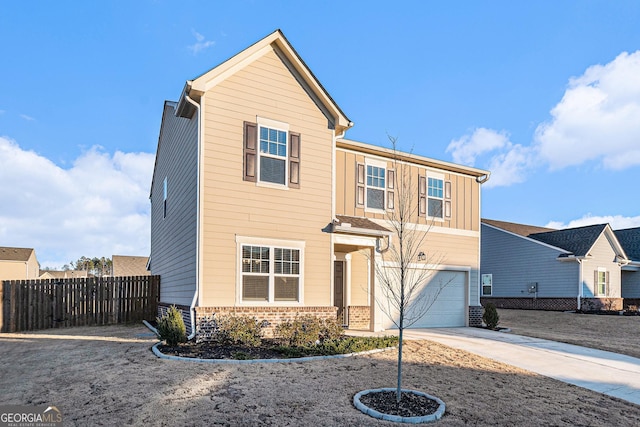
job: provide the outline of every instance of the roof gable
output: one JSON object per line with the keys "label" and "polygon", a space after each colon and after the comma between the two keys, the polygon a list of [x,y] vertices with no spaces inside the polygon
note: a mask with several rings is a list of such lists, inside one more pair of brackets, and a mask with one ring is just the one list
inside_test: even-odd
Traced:
{"label": "roof gable", "polygon": [[632,228],[613,231],[624,250],[629,259],[633,261],[640,261],[640,227],[635,227],[637,228]]}
{"label": "roof gable", "polygon": [[565,249],[570,252],[579,257],[586,256],[595,243],[598,238],[608,226],[607,224],[598,224],[589,226],[539,233],[530,234],[529,237],[536,240],[558,247]]}
{"label": "roof gable", "polygon": [[0,247],[0,260],[11,261],[28,261],[35,249],[29,248]]}
{"label": "roof gable", "polygon": [[176,114],[181,116],[190,117],[194,110],[193,105],[187,101],[186,96],[197,100],[204,93],[238,71],[242,69],[267,53],[273,51],[283,62],[292,74],[339,133],[351,127],[353,123],[349,120],[295,50],[280,30],[276,31],[196,78],[187,82],[179,100]]}

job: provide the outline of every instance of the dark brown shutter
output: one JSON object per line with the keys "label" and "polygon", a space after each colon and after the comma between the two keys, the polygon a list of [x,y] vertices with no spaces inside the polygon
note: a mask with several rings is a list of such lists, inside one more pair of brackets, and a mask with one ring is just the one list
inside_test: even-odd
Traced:
{"label": "dark brown shutter", "polygon": [[257,143],[257,124],[244,121],[243,152],[243,179],[246,181],[256,182]]}
{"label": "dark brown shutter", "polygon": [[364,207],[365,201],[365,165],[362,163],[356,163],[356,207]]}
{"label": "dark brown shutter", "polygon": [[451,191],[452,185],[451,181],[445,181],[444,184],[444,216],[447,218],[451,218],[452,214],[452,201],[451,203],[452,196]]}
{"label": "dark brown shutter", "polygon": [[394,209],[395,201],[395,169],[388,169],[387,172],[387,209],[392,210]]}
{"label": "dark brown shutter", "polygon": [[300,134],[293,132],[289,132],[289,188],[300,188]]}
{"label": "dark brown shutter", "polygon": [[426,215],[427,211],[426,194],[426,176],[419,175],[418,180],[418,186],[419,198],[418,196],[419,204],[419,215]]}

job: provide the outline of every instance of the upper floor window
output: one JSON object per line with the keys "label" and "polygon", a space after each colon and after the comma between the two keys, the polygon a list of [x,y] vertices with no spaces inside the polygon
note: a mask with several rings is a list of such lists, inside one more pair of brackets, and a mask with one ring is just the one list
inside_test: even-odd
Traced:
{"label": "upper floor window", "polygon": [[443,220],[452,216],[452,190],[451,181],[446,181],[444,175],[439,173],[428,172],[426,176],[420,174],[418,178],[419,208],[419,214],[439,220]]}
{"label": "upper floor window", "polygon": [[256,123],[244,122],[244,129],[243,158],[244,170],[243,179],[245,180],[283,188],[300,188],[300,134],[289,130],[289,125],[285,123],[258,117]]}
{"label": "upper floor window", "polygon": [[356,206],[374,210],[393,210],[395,202],[394,196],[395,192],[395,169],[387,169],[387,162],[379,160],[366,159],[366,163],[356,163]]}
{"label": "upper floor window", "polygon": [[443,218],[443,190],[444,184],[442,179],[428,177],[428,192],[427,190],[428,200],[427,215],[430,217],[439,218]]}
{"label": "upper floor window", "polygon": [[367,175],[366,180],[367,190],[366,205],[368,208],[379,209],[383,210],[385,207],[385,168],[367,165]]}
{"label": "upper floor window", "polygon": [[287,144],[287,132],[280,130],[261,126],[259,127],[260,143],[260,152],[259,171],[260,181],[278,184],[285,185],[286,174]]}
{"label": "upper floor window", "polygon": [[167,212],[167,201],[168,187],[167,178],[166,176],[163,182],[163,218],[166,218]]}

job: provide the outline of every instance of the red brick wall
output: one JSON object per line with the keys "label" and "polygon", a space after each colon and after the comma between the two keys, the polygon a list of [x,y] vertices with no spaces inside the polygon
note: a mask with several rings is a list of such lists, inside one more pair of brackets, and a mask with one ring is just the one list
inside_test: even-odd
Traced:
{"label": "red brick wall", "polygon": [[488,302],[493,302],[497,308],[522,309],[538,310],[561,311],[577,310],[577,298],[518,298],[482,297],[481,302],[482,306]]}
{"label": "red brick wall", "polygon": [[349,329],[362,330],[370,330],[370,320],[371,308],[368,306],[348,306],[348,323]]}
{"label": "red brick wall", "polygon": [[481,327],[482,325],[483,307],[481,306],[469,306],[469,326],[472,327]]}
{"label": "red brick wall", "polygon": [[[233,314],[243,316],[250,316],[254,317],[260,322],[266,321],[267,323],[263,330],[265,337],[272,337],[276,326],[282,322],[295,320],[296,316],[313,315],[325,319],[330,319],[335,320],[337,317],[337,307],[266,307],[262,306],[254,307],[196,307],[196,324],[197,334],[200,334],[200,325],[206,323],[206,320],[213,315],[224,315]],[[202,332],[206,334],[207,330]]]}

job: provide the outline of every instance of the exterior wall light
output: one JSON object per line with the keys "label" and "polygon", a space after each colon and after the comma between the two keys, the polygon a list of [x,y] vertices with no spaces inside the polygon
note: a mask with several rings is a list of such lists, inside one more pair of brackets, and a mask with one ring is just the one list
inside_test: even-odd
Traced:
{"label": "exterior wall light", "polygon": [[418,253],[417,257],[419,261],[425,261],[426,259],[426,254],[422,251]]}

